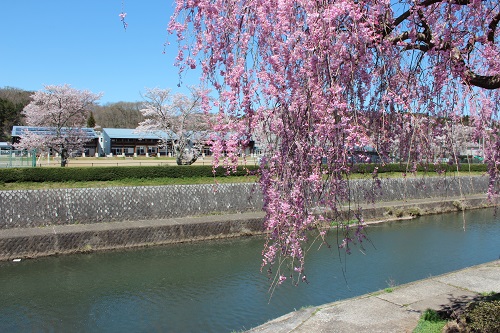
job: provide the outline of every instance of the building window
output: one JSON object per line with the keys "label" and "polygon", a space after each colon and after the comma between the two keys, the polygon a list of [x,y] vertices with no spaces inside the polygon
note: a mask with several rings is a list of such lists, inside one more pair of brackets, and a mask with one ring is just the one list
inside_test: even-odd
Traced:
{"label": "building window", "polygon": [[145,155],[145,147],[143,146],[138,146],[137,145],[136,150],[137,155]]}

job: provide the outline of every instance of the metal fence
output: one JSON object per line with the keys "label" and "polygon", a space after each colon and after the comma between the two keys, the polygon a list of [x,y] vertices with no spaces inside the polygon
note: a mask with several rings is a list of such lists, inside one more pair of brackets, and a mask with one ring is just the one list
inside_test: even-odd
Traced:
{"label": "metal fence", "polygon": [[36,167],[36,150],[20,150],[6,149],[2,149],[0,152],[0,168],[26,167]]}

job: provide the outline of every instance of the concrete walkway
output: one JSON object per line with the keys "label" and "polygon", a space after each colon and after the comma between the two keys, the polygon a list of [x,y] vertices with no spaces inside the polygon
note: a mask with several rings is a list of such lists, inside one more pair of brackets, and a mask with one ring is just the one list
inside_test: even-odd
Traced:
{"label": "concrete walkway", "polygon": [[480,293],[500,292],[500,259],[492,262],[468,268],[447,274],[418,281],[397,287],[391,292],[383,291],[325,305],[304,309],[287,314],[249,331],[253,333],[260,332],[278,333],[285,332],[340,332],[344,333],[377,332],[412,332],[416,326],[421,314],[428,308],[436,310],[448,310],[456,308],[480,297]]}

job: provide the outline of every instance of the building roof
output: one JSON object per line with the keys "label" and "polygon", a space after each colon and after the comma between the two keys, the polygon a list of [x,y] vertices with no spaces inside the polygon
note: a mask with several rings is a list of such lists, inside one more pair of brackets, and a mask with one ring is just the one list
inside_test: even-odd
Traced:
{"label": "building roof", "polygon": [[[39,135],[55,135],[55,127],[46,127],[24,126],[13,126],[12,133],[12,137],[20,137],[26,132],[33,133]],[[78,131],[80,136],[84,136],[90,138],[97,138],[98,136],[94,129],[90,128],[61,128],[61,132],[63,135],[67,132],[74,131]]]}
{"label": "building roof", "polygon": [[156,140],[160,139],[172,139],[173,137],[166,132],[162,131],[155,131],[155,133],[149,132],[140,132],[136,129],[111,128],[103,128],[102,131],[104,135],[104,133],[111,138],[116,138],[139,139],[151,139]]}
{"label": "building roof", "polygon": [[[131,139],[147,139],[160,140],[158,139],[174,140],[178,139],[177,134],[172,132],[170,133],[164,131],[144,132],[139,131],[136,129],[110,128],[103,128],[102,132],[110,138]],[[210,136],[210,132],[206,131],[186,131],[184,134],[192,140],[196,141],[199,140],[208,140]],[[227,133],[224,135],[224,139],[228,139],[230,137],[231,133]]]}
{"label": "building roof", "polygon": [[[136,129],[112,128],[102,128],[102,134],[112,139],[114,138],[119,139],[148,139],[157,140],[161,139],[172,140],[176,140],[178,136],[174,133],[170,133],[164,131],[146,132],[141,132]],[[19,126],[13,126],[12,133],[12,137],[21,137],[25,131],[40,135],[54,135],[56,129],[52,127]],[[188,131],[187,133],[191,140],[206,140],[209,136],[209,132],[205,131],[198,131],[194,132]],[[90,139],[99,138],[100,133],[91,128],[80,128],[84,135]],[[62,128],[62,134],[64,135],[65,130],[77,130],[75,129],[68,129]],[[225,137],[228,138],[230,134],[226,134]]]}

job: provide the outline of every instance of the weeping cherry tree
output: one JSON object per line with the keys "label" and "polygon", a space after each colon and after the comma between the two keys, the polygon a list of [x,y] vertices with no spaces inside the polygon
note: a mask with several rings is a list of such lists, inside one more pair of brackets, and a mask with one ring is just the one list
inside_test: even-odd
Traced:
{"label": "weeping cherry tree", "polygon": [[[237,152],[254,136],[264,148],[260,184],[264,195],[265,225],[268,235],[264,250],[262,267],[270,272],[278,285],[290,277],[294,283],[306,280],[304,261],[309,231],[338,217],[341,204],[352,201],[349,190],[349,175],[353,170],[353,156],[365,147],[374,147],[381,159],[396,158],[406,164],[410,172],[420,163],[432,163],[440,156],[449,156],[451,161],[457,160],[456,139],[465,125],[470,128],[468,140],[483,140],[490,177],[490,194],[494,195],[500,157],[498,116],[500,79],[500,53],[497,27],[500,20],[500,4],[495,0],[216,0],[177,0],[175,12],[169,24],[169,31],[177,37],[179,49],[177,59],[180,72],[200,67],[202,84],[218,95],[216,102],[203,101],[204,110],[218,110],[218,120],[214,126],[219,138],[214,146],[214,156],[234,166]],[[355,226],[340,225],[338,247],[347,250],[364,239],[362,214],[352,212],[359,223]],[[324,237],[325,231],[320,228],[319,237]],[[463,124],[464,116],[468,116],[468,125]]]}

